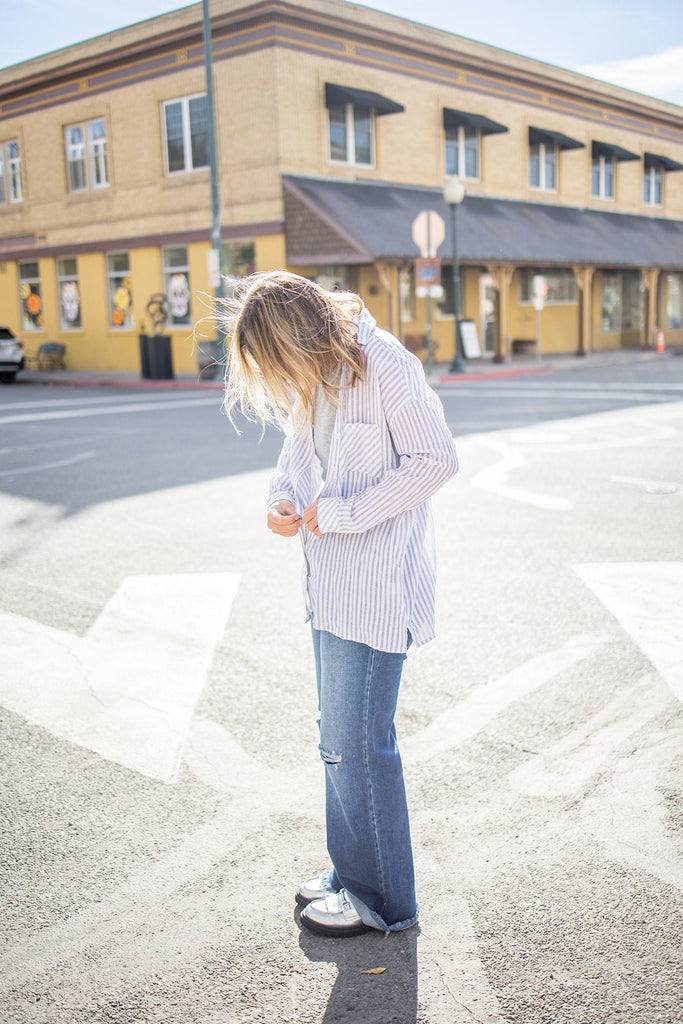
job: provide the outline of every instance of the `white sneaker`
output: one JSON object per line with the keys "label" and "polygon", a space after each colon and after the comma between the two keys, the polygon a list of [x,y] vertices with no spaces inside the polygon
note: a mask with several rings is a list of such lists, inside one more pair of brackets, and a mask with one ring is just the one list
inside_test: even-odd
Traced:
{"label": "white sneaker", "polygon": [[318,875],[303,882],[295,895],[295,899],[298,904],[303,907],[315,900],[321,899],[331,894],[332,891],[326,881],[329,871]]}
{"label": "white sneaker", "polygon": [[373,930],[363,922],[350,901],[346,892],[343,888],[339,893],[328,894],[323,898],[313,900],[302,911],[300,915],[301,923],[310,930],[318,934],[333,937],[342,937],[358,935]]}

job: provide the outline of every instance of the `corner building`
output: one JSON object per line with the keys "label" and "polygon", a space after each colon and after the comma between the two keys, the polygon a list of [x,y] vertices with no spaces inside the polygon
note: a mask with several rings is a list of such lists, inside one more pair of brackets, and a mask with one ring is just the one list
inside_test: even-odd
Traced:
{"label": "corner building", "polygon": [[[510,358],[533,343],[539,316],[544,354],[652,346],[661,330],[667,344],[683,342],[683,108],[411,22],[337,0],[211,0],[212,30],[223,269],[228,275],[281,267],[359,292],[378,321],[422,354],[428,318],[437,360],[454,357],[452,212],[442,193],[448,176],[458,175],[466,189],[455,219],[462,315],[473,322],[484,357]],[[197,4],[0,71],[0,319],[23,337],[29,356],[45,341],[65,342],[68,367],[135,370],[141,366],[137,333],[150,326],[147,302],[162,292],[167,298],[174,367],[179,373],[197,370],[191,326],[205,314],[212,218],[201,4]],[[415,288],[413,222],[422,211],[435,211],[445,226],[439,249],[442,296],[425,301]],[[539,315],[534,308],[534,280],[542,276],[546,303]]]}

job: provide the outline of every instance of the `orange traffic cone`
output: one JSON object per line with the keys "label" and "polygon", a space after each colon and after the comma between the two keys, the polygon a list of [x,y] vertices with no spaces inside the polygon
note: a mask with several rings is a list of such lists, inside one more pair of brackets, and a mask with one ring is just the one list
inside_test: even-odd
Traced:
{"label": "orange traffic cone", "polygon": [[664,333],[662,330],[658,330],[656,338],[656,353],[665,353],[665,346]]}

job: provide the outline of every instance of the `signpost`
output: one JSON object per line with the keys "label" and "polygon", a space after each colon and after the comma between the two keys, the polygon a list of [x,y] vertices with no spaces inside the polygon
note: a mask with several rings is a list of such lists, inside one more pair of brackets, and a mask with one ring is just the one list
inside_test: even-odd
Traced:
{"label": "signpost", "polygon": [[548,292],[548,287],[544,277],[541,275],[534,275],[533,280],[533,305],[536,312],[536,357],[540,362],[541,356],[541,315]]}
{"label": "signpost", "polygon": [[425,210],[420,212],[412,222],[412,238],[422,257],[415,261],[415,279],[417,296],[426,298],[426,336],[427,366],[431,366],[433,349],[432,342],[431,298],[442,298],[443,290],[440,283],[440,262],[436,257],[436,251],[445,239],[445,222],[439,214],[432,210]]}

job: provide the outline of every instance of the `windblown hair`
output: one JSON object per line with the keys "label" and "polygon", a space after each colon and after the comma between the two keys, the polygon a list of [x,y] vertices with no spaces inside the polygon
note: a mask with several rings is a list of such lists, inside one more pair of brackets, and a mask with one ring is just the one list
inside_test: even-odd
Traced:
{"label": "windblown hair", "polygon": [[365,307],[359,296],[348,292],[329,292],[310,280],[286,271],[273,271],[251,275],[236,282],[233,297],[221,300],[217,317],[226,334],[225,412],[234,424],[232,413],[236,405],[247,418],[265,424],[269,422],[281,427],[289,417],[295,430],[303,431],[312,421],[316,388],[321,385],[330,401],[339,406],[338,392],[364,378],[365,360],[357,341],[357,318]]}

